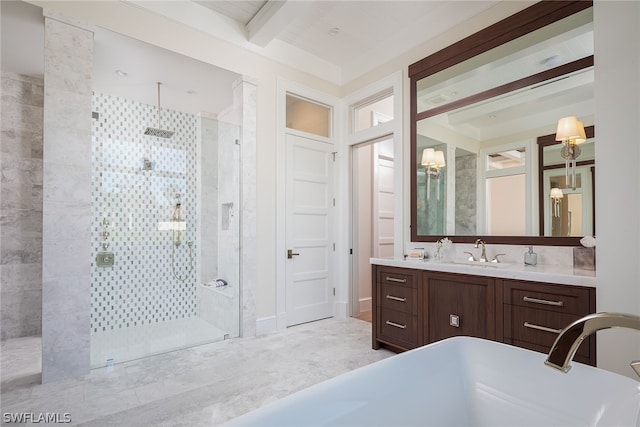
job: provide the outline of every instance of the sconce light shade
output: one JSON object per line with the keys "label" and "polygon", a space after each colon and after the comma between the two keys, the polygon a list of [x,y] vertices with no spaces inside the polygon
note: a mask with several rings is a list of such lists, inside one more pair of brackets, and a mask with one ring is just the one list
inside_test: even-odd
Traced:
{"label": "sconce light shade", "polygon": [[423,166],[431,166],[435,165],[435,150],[432,148],[427,148],[423,150],[421,164]]}
{"label": "sconce light shade", "polygon": [[555,187],[550,189],[550,197],[553,199],[560,199],[564,197],[563,194],[562,189]]}
{"label": "sconce light shade", "polygon": [[583,124],[582,122],[577,120],[575,116],[561,118],[558,122],[556,136],[556,141],[560,141],[572,144],[580,144],[586,142],[586,135]]}
{"label": "sconce light shade", "polygon": [[[444,151],[436,151],[432,148],[425,148],[422,153],[421,165],[426,168],[427,184],[427,200],[430,200],[431,184],[431,177],[433,176],[437,183],[440,175],[440,168],[445,166]],[[437,185],[437,199],[440,200],[440,189]]]}
{"label": "sconce light shade", "polygon": [[432,148],[427,148],[423,150],[421,164],[423,166],[440,168],[446,166],[445,162],[444,155],[443,151],[436,151]]}

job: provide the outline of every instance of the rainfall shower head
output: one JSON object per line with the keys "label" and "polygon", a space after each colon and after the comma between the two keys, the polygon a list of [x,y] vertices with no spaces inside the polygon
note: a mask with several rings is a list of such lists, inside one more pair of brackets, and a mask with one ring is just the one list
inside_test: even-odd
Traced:
{"label": "rainfall shower head", "polygon": [[174,131],[167,130],[156,128],[147,127],[144,133],[144,135],[153,136],[164,138],[170,138],[174,135]]}
{"label": "rainfall shower head", "polygon": [[160,95],[160,88],[161,82],[157,82],[158,104],[158,128],[147,127],[144,133],[144,135],[159,137],[164,138],[170,138],[174,135],[174,131],[169,130],[161,129],[160,125],[161,121]]}

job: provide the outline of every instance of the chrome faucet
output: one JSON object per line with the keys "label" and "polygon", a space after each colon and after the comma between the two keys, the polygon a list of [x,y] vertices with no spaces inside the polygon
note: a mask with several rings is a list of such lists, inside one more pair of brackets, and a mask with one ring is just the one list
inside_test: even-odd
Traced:
{"label": "chrome faucet", "polygon": [[[549,366],[567,373],[570,368],[570,362],[574,356],[579,346],[585,338],[599,330],[607,329],[615,327],[620,327],[640,330],[640,316],[625,314],[603,312],[591,314],[577,320],[562,330],[552,346],[548,356],[544,363]],[[640,360],[635,360],[630,363],[636,374],[640,376]]]}
{"label": "chrome faucet", "polygon": [[482,251],[481,250],[481,255],[478,261],[481,262],[488,262],[488,259],[486,255],[485,246],[485,241],[481,239],[477,239],[475,243],[475,248],[478,248],[480,243],[481,247]]}

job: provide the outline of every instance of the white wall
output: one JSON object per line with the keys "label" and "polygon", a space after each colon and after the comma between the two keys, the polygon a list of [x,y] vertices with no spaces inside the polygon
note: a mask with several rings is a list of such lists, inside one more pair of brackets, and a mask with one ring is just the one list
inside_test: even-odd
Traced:
{"label": "white wall", "polygon": [[[597,297],[597,310],[640,314],[640,167],[640,46],[640,1],[596,1],[594,13],[595,61],[595,120],[597,143],[596,195],[597,273],[598,282]],[[597,337],[598,353],[598,366],[632,376],[633,372],[628,366],[630,361],[640,358],[640,331],[616,329],[600,332]]]}

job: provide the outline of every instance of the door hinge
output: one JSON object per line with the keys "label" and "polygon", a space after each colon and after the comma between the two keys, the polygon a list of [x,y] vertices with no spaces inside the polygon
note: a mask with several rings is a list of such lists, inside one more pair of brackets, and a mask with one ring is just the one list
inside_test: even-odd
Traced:
{"label": "door hinge", "polygon": [[335,251],[335,243],[333,243],[333,251]]}
{"label": "door hinge", "polygon": [[352,247],[349,251],[349,254],[352,255],[353,254],[353,250]]}
{"label": "door hinge", "polygon": [[334,163],[336,159],[336,156],[337,152],[332,152],[333,160]]}
{"label": "door hinge", "polygon": [[336,295],[335,288],[333,288],[333,296],[335,296]]}
{"label": "door hinge", "polygon": [[337,206],[336,205],[335,196],[333,199],[333,207]]}

